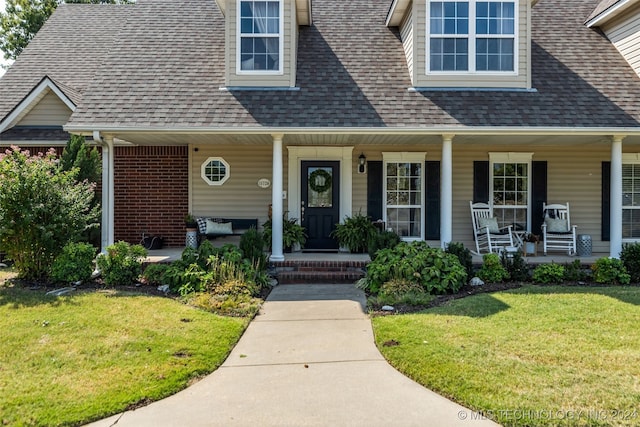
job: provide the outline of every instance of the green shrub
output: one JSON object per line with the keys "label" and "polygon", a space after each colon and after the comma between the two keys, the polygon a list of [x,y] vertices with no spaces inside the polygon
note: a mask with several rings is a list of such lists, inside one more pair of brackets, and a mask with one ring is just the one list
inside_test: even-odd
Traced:
{"label": "green shrub", "polygon": [[538,283],[547,284],[559,284],[563,282],[565,275],[565,270],[563,266],[555,263],[548,264],[541,264],[536,267],[533,273],[533,278],[534,282]]}
{"label": "green shrub", "polygon": [[131,245],[123,240],[107,247],[107,254],[100,254],[97,258],[97,266],[101,272],[104,284],[109,286],[124,285],[129,285],[135,281],[139,277],[142,272],[142,264],[148,252],[140,245]]}
{"label": "green shrub", "polygon": [[586,272],[582,268],[581,261],[577,259],[572,262],[564,264],[564,280],[566,281],[577,282],[581,281],[586,280],[588,276]]}
{"label": "green shrub", "polygon": [[33,156],[27,151],[22,151],[17,147],[13,147],[0,156],[0,246],[13,261],[20,277],[31,280],[44,279],[49,274],[52,263],[67,243],[77,242],[89,227],[97,226],[98,210],[92,208],[95,186],[85,181],[79,182],[75,181],[79,170],[64,171],[60,168],[54,151]]}
{"label": "green shrub", "polygon": [[336,228],[332,231],[331,236],[337,240],[340,246],[348,248],[351,253],[363,253],[368,250],[370,241],[378,232],[368,216],[359,213],[349,217],[345,217],[344,222],[336,224]]}
{"label": "green shrub", "polygon": [[239,247],[244,257],[250,260],[257,268],[259,270],[266,268],[267,262],[267,255],[264,253],[265,241],[262,233],[252,227],[243,234],[240,239]]}
{"label": "green shrub", "polygon": [[369,243],[368,251],[371,260],[374,260],[376,256],[378,251],[382,249],[390,249],[394,247],[401,242],[400,238],[396,233],[392,231],[384,230],[374,234]]}
{"label": "green shrub", "polygon": [[166,264],[151,264],[146,267],[142,273],[142,276],[147,284],[152,285],[160,285],[164,284],[165,276],[166,272],[169,270],[170,266]]}
{"label": "green shrub", "polygon": [[402,242],[391,249],[381,249],[375,259],[368,265],[366,279],[359,284],[372,294],[377,294],[384,283],[394,279],[399,279],[420,284],[427,293],[437,293],[456,292],[465,282],[467,278],[466,272],[455,255],[448,254],[438,248],[431,248],[423,241],[416,241],[410,243]]}
{"label": "green shrub", "polygon": [[51,278],[54,282],[61,283],[75,283],[79,281],[83,282],[90,281],[93,270],[93,261],[96,255],[96,250],[92,245],[85,243],[69,243],[63,247],[61,254],[57,256],[52,265],[51,270]]}
{"label": "green shrub", "polygon": [[502,264],[499,255],[494,253],[490,253],[483,256],[483,263],[481,269],[477,272],[477,276],[485,282],[490,283],[499,283],[509,278],[509,274]]}
{"label": "green shrub", "polygon": [[613,285],[618,284],[625,285],[630,283],[631,277],[627,272],[626,268],[620,259],[612,258],[608,258],[604,257],[597,260],[595,264],[592,265],[593,277],[596,283]]}
{"label": "green shrub", "polygon": [[399,279],[393,278],[382,285],[380,290],[379,295],[384,296],[388,296],[398,298],[405,294],[410,292],[423,293],[425,292],[424,288],[421,284],[404,279]]}
{"label": "green shrub", "polygon": [[640,243],[634,243],[630,244],[624,244],[622,250],[620,254],[620,258],[630,276],[631,282],[636,283],[640,283]]}
{"label": "green shrub", "polygon": [[501,256],[501,262],[507,272],[508,272],[510,280],[520,282],[528,281],[530,277],[529,267],[526,261],[523,257],[520,251],[509,253],[506,251],[502,251]]}
{"label": "green shrub", "polygon": [[450,242],[446,248],[446,252],[456,256],[460,262],[460,264],[465,268],[468,277],[473,277],[473,268],[472,255],[470,250],[464,247],[464,244],[459,242]]}
{"label": "green shrub", "polygon": [[230,279],[223,282],[216,286],[212,291],[213,294],[222,295],[233,295],[231,296],[244,295],[253,296],[257,294],[258,290],[255,284],[251,283],[246,280]]}

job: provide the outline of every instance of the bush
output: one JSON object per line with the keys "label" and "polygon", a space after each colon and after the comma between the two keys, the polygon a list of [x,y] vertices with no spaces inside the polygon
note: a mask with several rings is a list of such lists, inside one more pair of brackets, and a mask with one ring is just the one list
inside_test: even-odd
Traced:
{"label": "bush", "polygon": [[382,249],[391,249],[401,242],[400,237],[396,233],[392,231],[384,230],[374,234],[369,243],[368,249],[369,255],[371,260],[374,260],[376,256],[378,251]]}
{"label": "bush", "polygon": [[565,274],[565,270],[563,266],[555,263],[551,263],[549,264],[541,264],[536,267],[533,273],[533,278],[534,282],[544,284],[559,284],[563,282]]}
{"label": "bush", "polygon": [[259,270],[266,268],[267,262],[267,257],[263,249],[266,243],[263,234],[258,231],[254,228],[251,228],[241,236],[239,246],[242,253],[245,258],[249,259],[252,263],[256,265]]}
{"label": "bush", "polygon": [[96,255],[96,250],[92,245],[84,243],[69,243],[63,247],[61,254],[57,256],[52,265],[50,278],[55,282],[60,283],[68,283],[85,282],[90,280],[94,269],[93,265],[93,261]]}
{"label": "bush", "polygon": [[586,280],[588,276],[586,272],[582,268],[580,260],[576,259],[571,263],[566,263],[564,266],[564,280],[566,281],[577,282],[581,281]]}
{"label": "bush", "polygon": [[0,245],[14,263],[20,277],[31,280],[43,279],[48,275],[53,261],[61,252],[63,247],[68,243],[77,242],[88,227],[97,226],[98,210],[91,207],[94,194],[94,185],[85,181],[76,182],[78,170],[61,171],[54,151],[50,151],[46,154],[31,155],[28,151],[22,151],[17,147],[13,147],[0,156],[0,238]]}
{"label": "bush", "polygon": [[367,251],[369,247],[369,243],[378,232],[368,216],[358,214],[345,218],[343,223],[336,224],[336,228],[332,231],[331,236],[337,240],[340,246],[348,248],[351,253],[363,253]]}
{"label": "bush", "polygon": [[500,256],[494,253],[490,253],[483,256],[483,265],[477,273],[477,276],[485,282],[490,283],[498,283],[502,282],[510,277],[508,272],[501,263]]}
{"label": "bush", "polygon": [[378,295],[383,296],[387,296],[395,298],[398,298],[410,292],[419,293],[424,293],[424,287],[418,283],[412,282],[405,279],[391,279],[383,284]]}
{"label": "bush", "polygon": [[457,292],[467,279],[467,274],[456,257],[438,248],[431,248],[423,241],[416,241],[410,243],[402,242],[391,249],[381,249],[375,259],[368,265],[366,278],[361,284],[369,293],[377,294],[384,283],[394,279],[398,279],[419,284],[429,293],[436,293]]}
{"label": "bush", "polygon": [[520,251],[509,253],[506,251],[502,251],[501,256],[501,262],[505,269],[508,273],[509,277],[512,281],[523,282],[528,281],[530,277],[529,267],[526,261],[523,257]]}
{"label": "bush", "polygon": [[104,284],[109,286],[124,285],[129,285],[135,281],[139,277],[142,272],[142,264],[144,259],[147,255],[147,251],[140,245],[131,245],[123,240],[107,247],[107,254],[100,254],[96,259],[98,267],[101,272]]}
{"label": "bush", "polygon": [[464,244],[457,242],[450,242],[446,248],[446,252],[456,256],[460,262],[460,264],[465,268],[468,277],[473,277],[473,268],[472,255],[470,250],[464,247]]}
{"label": "bush", "polygon": [[593,275],[595,282],[602,284],[608,284],[612,285],[617,284],[625,285],[630,283],[631,277],[627,272],[626,268],[620,259],[612,258],[600,258],[592,266]]}
{"label": "bush", "polygon": [[636,283],[640,283],[640,243],[635,243],[631,244],[624,244],[622,250],[620,254],[620,258],[630,276],[631,282]]}
{"label": "bush", "polygon": [[142,276],[146,284],[151,285],[160,285],[164,284],[166,274],[170,267],[169,265],[165,264],[150,264],[143,270]]}
{"label": "bush", "polygon": [[259,310],[262,300],[245,294],[233,295],[221,295],[202,292],[204,293],[196,293],[189,295],[186,299],[187,303],[196,307],[222,315],[227,316],[252,317],[256,315]]}

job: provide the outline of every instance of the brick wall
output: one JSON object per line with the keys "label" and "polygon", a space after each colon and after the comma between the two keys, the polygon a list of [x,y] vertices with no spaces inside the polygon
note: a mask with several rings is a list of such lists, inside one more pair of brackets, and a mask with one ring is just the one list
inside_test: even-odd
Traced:
{"label": "brick wall", "polygon": [[184,246],[185,242],[184,215],[188,212],[188,147],[177,147],[151,146],[149,147],[116,147],[115,152],[114,170],[115,182],[115,202],[114,206],[115,222],[115,241],[123,240],[132,243],[139,243],[144,232],[164,237],[166,246]]}

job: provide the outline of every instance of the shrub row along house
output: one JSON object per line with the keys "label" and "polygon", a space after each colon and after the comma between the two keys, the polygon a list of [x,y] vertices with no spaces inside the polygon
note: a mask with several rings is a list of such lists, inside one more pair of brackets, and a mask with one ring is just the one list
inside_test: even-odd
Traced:
{"label": "shrub row along house", "polygon": [[469,201],[491,201],[501,224],[515,224],[539,234],[543,203],[571,203],[571,221],[593,238],[593,251],[618,256],[623,242],[640,239],[640,19],[640,1],[634,0],[437,0],[139,0],[133,5],[62,4],[0,81],[0,144],[39,148],[65,144],[69,133],[85,136],[102,151],[103,247],[118,239],[138,243],[143,232],[163,235],[170,246],[184,246],[183,218],[188,211],[197,216],[256,219],[262,225],[273,211],[272,260],[283,260],[282,217],[299,218],[309,234],[305,249],[338,248],[330,233],[336,223],[359,212],[380,221],[407,240],[425,240],[436,247],[455,240],[473,246]]}

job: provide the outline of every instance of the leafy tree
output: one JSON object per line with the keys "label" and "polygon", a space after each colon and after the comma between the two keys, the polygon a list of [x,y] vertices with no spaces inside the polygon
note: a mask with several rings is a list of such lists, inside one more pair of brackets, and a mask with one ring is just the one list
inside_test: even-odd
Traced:
{"label": "leafy tree", "polygon": [[20,276],[27,279],[43,279],[48,275],[51,264],[67,243],[76,242],[87,228],[96,225],[97,209],[91,209],[95,185],[85,181],[77,182],[77,169],[63,171],[53,150],[43,154],[32,155],[13,146],[0,156],[0,246],[14,262]]}
{"label": "leafy tree", "polygon": [[5,59],[15,60],[42,26],[48,18],[61,3],[96,3],[123,4],[132,3],[136,0],[19,0],[6,0],[6,7],[4,12],[0,12],[0,48],[4,53]]}

